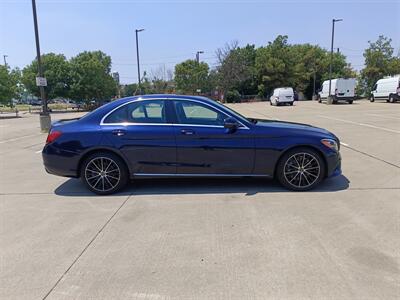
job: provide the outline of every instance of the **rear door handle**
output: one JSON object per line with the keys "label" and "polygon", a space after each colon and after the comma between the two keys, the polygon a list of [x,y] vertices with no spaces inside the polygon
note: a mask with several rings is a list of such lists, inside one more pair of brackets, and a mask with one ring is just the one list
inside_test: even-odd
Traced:
{"label": "rear door handle", "polygon": [[118,130],[114,130],[113,129],[112,134],[117,136],[121,136],[125,135],[126,131],[125,130],[117,129]]}
{"label": "rear door handle", "polygon": [[191,129],[182,129],[181,132],[181,134],[188,135],[192,135],[196,133]]}

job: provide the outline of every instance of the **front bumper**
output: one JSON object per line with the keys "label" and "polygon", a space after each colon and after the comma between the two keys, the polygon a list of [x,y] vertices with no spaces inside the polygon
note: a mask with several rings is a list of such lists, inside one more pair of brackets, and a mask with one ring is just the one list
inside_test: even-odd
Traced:
{"label": "front bumper", "polygon": [[342,174],[341,163],[341,156],[340,152],[337,152],[333,153],[327,157],[327,177],[333,177],[338,176]]}

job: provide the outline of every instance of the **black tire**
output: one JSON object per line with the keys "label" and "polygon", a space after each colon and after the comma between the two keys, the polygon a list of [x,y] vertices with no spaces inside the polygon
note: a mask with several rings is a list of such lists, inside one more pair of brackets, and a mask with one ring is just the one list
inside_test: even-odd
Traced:
{"label": "black tire", "polygon": [[394,103],[395,101],[394,97],[391,93],[389,96],[389,101],[390,103]]}
{"label": "black tire", "polygon": [[279,161],[276,170],[276,176],[281,185],[290,190],[297,191],[306,191],[314,188],[324,179],[326,167],[323,159],[319,153],[310,148],[305,147],[301,147],[290,150],[283,155]]}
{"label": "black tire", "polygon": [[121,190],[125,187],[128,182],[129,173],[126,165],[122,159],[116,155],[108,152],[96,152],[85,159],[80,170],[80,177],[90,191],[100,195],[107,195],[112,194]]}
{"label": "black tire", "polygon": [[353,100],[349,100],[348,103],[349,104],[353,104]]}
{"label": "black tire", "polygon": [[322,101],[320,97],[318,100],[318,103],[322,103]]}
{"label": "black tire", "polygon": [[289,105],[292,106],[293,106],[294,102],[290,102]]}
{"label": "black tire", "polygon": [[374,102],[375,100],[374,96],[372,95],[370,99],[370,102]]}
{"label": "black tire", "polygon": [[273,104],[271,100],[270,99],[270,104],[272,107]]}

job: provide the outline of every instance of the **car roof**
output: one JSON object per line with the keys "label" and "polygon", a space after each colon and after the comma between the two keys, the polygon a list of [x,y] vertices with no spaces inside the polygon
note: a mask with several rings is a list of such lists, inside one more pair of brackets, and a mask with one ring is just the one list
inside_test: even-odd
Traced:
{"label": "car roof", "polygon": [[195,100],[199,100],[205,102],[212,102],[214,101],[206,97],[201,96],[187,95],[167,94],[148,94],[146,95],[132,96],[123,98],[113,101],[114,103],[117,102],[120,104],[122,104],[126,102],[134,101],[138,101],[148,99],[160,99],[167,100],[182,99]]}

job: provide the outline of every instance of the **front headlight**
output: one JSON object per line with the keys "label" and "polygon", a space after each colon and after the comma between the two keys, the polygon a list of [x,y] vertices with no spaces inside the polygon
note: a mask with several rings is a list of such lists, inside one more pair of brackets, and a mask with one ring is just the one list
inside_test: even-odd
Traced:
{"label": "front headlight", "polygon": [[323,145],[337,152],[339,149],[338,143],[333,139],[322,139],[321,142]]}

